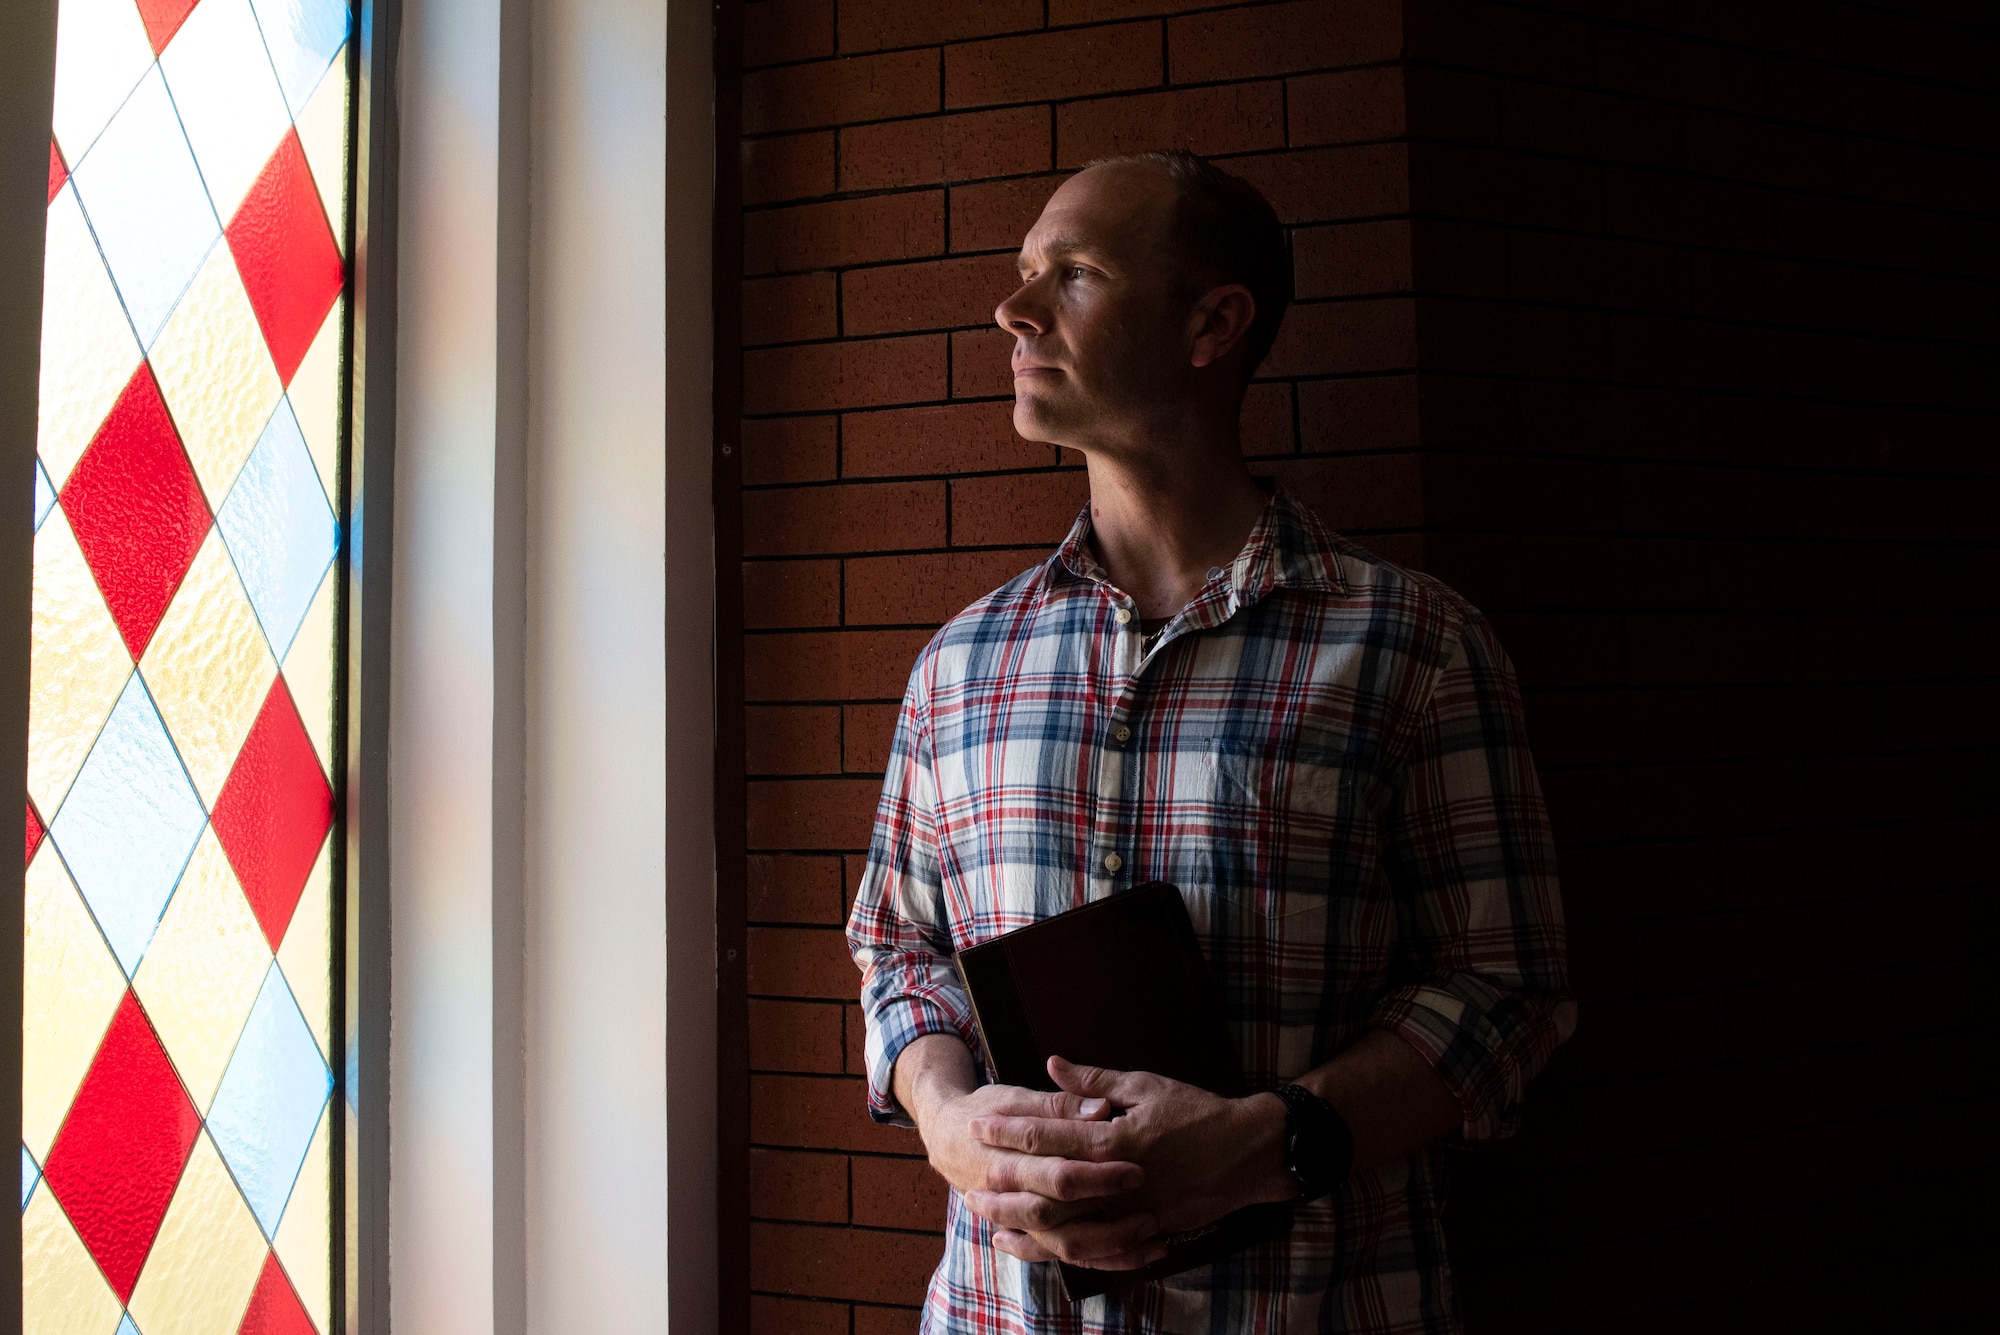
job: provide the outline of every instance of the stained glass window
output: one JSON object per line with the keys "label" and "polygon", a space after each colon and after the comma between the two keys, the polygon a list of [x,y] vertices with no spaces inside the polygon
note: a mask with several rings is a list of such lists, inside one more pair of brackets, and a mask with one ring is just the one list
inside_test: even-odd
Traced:
{"label": "stained glass window", "polygon": [[35,511],[23,1068],[22,1223],[25,1330],[66,1335],[332,1335],[335,1078],[333,843],[341,479],[350,12],[344,0],[60,0],[48,215]]}

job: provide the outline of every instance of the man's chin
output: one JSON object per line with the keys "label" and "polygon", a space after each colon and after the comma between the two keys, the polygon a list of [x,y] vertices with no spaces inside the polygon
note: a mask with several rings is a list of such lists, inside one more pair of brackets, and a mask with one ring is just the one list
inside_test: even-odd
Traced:
{"label": "man's chin", "polygon": [[1066,437],[1072,435],[1075,424],[1059,405],[1050,402],[1045,396],[1032,392],[1019,392],[1018,384],[1012,415],[1013,426],[1016,433],[1027,441],[1065,445],[1069,443]]}

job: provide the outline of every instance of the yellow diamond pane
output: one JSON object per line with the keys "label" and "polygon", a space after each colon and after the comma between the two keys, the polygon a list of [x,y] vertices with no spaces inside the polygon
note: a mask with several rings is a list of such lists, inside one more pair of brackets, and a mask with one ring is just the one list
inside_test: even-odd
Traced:
{"label": "yellow diamond pane", "polygon": [[343,327],[341,303],[336,303],[291,381],[288,391],[292,406],[327,497],[338,499],[337,461],[340,456],[339,420],[340,358],[340,334]]}
{"label": "yellow diamond pane", "polygon": [[344,189],[347,176],[347,86],[344,48],[298,118],[297,126],[301,143],[337,243],[345,246],[345,208]]}
{"label": "yellow diamond pane", "polygon": [[198,1110],[206,1113],[272,958],[260,927],[245,900],[213,830],[204,833],[134,980],[134,988]]}
{"label": "yellow diamond pane", "polygon": [[330,1117],[322,1115],[293,1189],[292,1195],[272,1245],[305,1309],[320,1333],[329,1329],[331,1300],[331,1160]]}
{"label": "yellow diamond pane", "polygon": [[211,529],[139,665],[161,716],[204,805],[212,810],[232,765],[262,705],[277,670],[264,635],[219,532]]}
{"label": "yellow diamond pane", "polygon": [[218,508],[269,420],[283,389],[228,245],[216,245],[150,352],[153,369],[191,463],[213,510]]}
{"label": "yellow diamond pane", "polygon": [[131,1314],[144,1335],[234,1335],[268,1251],[255,1220],[206,1131],[199,1136],[129,1303]]}
{"label": "yellow diamond pane", "polygon": [[22,1217],[23,1280],[21,1298],[24,1335],[111,1335],[119,1320],[120,1306],[117,1298],[46,1185],[38,1186]]}
{"label": "yellow diamond pane", "polygon": [[73,189],[66,187],[50,206],[45,255],[44,303],[40,367],[38,449],[52,486],[59,490],[141,361],[140,348]]}
{"label": "yellow diamond pane", "polygon": [[132,671],[132,661],[60,506],[53,508],[35,538],[30,682],[29,795],[45,819],[52,819]]}
{"label": "yellow diamond pane", "polygon": [[324,1059],[331,1063],[331,1017],[332,904],[331,837],[321,847],[277,956],[281,971]]}
{"label": "yellow diamond pane", "polygon": [[300,713],[301,721],[330,780],[335,701],[334,682],[336,638],[334,598],[337,567],[329,567],[288,651],[283,672]]}
{"label": "yellow diamond pane", "polygon": [[64,1115],[123,994],[124,977],[51,842],[44,839],[28,868],[26,881],[22,1095],[23,1141],[39,1163],[45,1161]]}

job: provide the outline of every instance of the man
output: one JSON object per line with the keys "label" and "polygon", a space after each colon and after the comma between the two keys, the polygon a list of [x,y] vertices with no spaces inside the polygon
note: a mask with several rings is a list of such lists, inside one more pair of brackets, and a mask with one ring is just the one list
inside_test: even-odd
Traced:
{"label": "man", "polygon": [[[1445,587],[1346,544],[1285,493],[1265,494],[1243,463],[1237,428],[1247,380],[1274,340],[1291,288],[1282,229],[1261,195],[1203,160],[1178,151],[1096,163],[1060,186],[1022,245],[1019,289],[995,311],[1014,338],[1015,429],[1079,451],[1087,462],[1091,501],[1056,554],[949,621],[918,660],[905,696],[849,939],[864,976],[870,1113],[916,1129],[950,1191],[946,1247],[922,1316],[925,1332],[1442,1332],[1459,1330],[1441,1233],[1445,1146],[1493,1140],[1513,1130],[1524,1086],[1572,1027],[1553,854],[1510,667],[1482,617]],[[1153,879],[1180,887],[1221,993],[1252,1096],[1229,1100],[1158,1076],[1050,1064],[1058,1095],[984,1083],[975,1026],[951,959],[963,947]],[[1254,1202],[1298,1200],[1290,1233],[1201,1267],[1072,1303],[1049,1260],[1130,1271],[1161,1257],[1170,1238]]]}

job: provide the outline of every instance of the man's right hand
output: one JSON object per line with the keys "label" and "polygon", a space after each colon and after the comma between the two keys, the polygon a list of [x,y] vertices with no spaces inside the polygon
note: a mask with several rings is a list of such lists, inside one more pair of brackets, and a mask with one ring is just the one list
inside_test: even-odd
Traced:
{"label": "man's right hand", "polygon": [[895,1096],[916,1123],[933,1169],[961,1193],[968,1206],[995,1226],[995,1245],[1028,1261],[1059,1259],[1106,1269],[1134,1268],[1147,1263],[1156,1249],[1147,1246],[1155,1230],[1144,1215],[1129,1215],[1098,1228],[1072,1228],[1058,1248],[1045,1247],[1036,1235],[1101,1209],[1144,1185],[1144,1169],[1130,1162],[1090,1162],[996,1148],[979,1141],[970,1128],[975,1117],[1020,1116],[1091,1121],[1108,1119],[1111,1111],[1106,1100],[980,1083],[969,1050],[953,1035],[927,1035],[910,1044],[898,1057],[894,1075]]}

